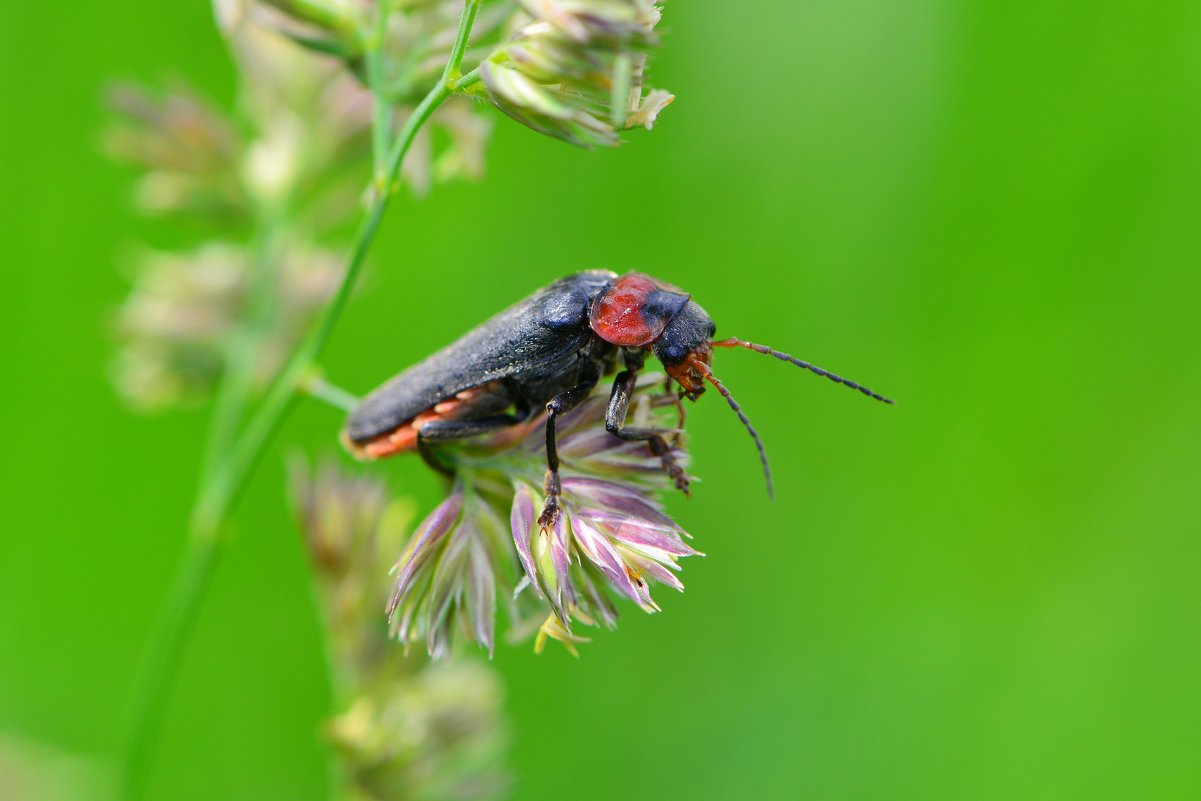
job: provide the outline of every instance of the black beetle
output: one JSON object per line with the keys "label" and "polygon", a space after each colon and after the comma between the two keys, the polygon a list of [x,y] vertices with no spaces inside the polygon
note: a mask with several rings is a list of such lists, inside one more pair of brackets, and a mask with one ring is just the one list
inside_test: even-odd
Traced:
{"label": "black beetle", "polygon": [[603,375],[614,370],[619,351],[625,368],[614,379],[606,416],[606,430],[626,441],[646,441],[681,490],[688,491],[684,470],[672,461],[667,443],[654,429],[626,427],[625,420],[638,373],[649,349],[663,364],[670,379],[679,385],[681,395],[695,401],[709,382],[725,397],[755,441],[771,492],[771,476],[761,440],[740,407],[710,368],[713,347],[740,347],[775,356],[885,402],[893,402],[864,387],[771,348],[736,339],[713,340],[716,327],[706,312],[683,291],[645,275],[595,270],[577,273],[560,279],[480,325],[454,343],[414,365],[369,394],[350,414],[342,440],[359,458],[374,459],[417,448],[429,464],[445,472],[427,443],[463,438],[511,426],[545,407],[547,452],[546,505],[538,523],[544,527],[554,522],[560,490],[555,435],[555,418],[575,407],[589,395]]}

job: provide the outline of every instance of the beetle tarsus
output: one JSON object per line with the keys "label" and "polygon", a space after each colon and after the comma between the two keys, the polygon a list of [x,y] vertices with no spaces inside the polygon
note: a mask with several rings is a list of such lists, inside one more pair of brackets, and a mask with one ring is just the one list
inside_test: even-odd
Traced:
{"label": "beetle tarsus", "polygon": [[561,482],[557,470],[548,470],[544,484],[546,499],[543,509],[538,519],[538,525],[541,531],[546,532],[553,528],[558,518],[560,510],[559,499],[561,492]]}
{"label": "beetle tarsus", "polygon": [[675,487],[687,497],[691,497],[690,484],[686,471],[681,467],[672,454],[672,448],[661,435],[653,434],[648,440],[648,445],[652,453],[660,458],[664,471],[672,480]]}

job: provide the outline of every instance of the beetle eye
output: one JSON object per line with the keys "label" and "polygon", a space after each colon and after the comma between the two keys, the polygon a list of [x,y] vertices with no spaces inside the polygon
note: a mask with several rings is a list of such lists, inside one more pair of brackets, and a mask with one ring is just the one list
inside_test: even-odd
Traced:
{"label": "beetle eye", "polygon": [[684,348],[678,345],[669,345],[663,349],[663,356],[665,356],[668,361],[675,363],[683,360],[686,356],[686,352]]}

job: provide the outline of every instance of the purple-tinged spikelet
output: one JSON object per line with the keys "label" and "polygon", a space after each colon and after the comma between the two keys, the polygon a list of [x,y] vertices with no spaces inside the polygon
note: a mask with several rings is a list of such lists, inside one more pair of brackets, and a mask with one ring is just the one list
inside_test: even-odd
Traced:
{"label": "purple-tinged spikelet", "polygon": [[[453,636],[472,640],[492,653],[495,643],[495,621],[501,599],[513,599],[507,606],[514,632],[529,628],[522,621],[544,617],[536,643],[539,650],[549,636],[571,646],[584,639],[573,630],[576,623],[614,628],[618,615],[616,599],[625,598],[648,612],[660,611],[650,591],[653,583],[681,590],[679,558],[699,554],[685,542],[686,532],[667,515],[657,496],[672,484],[646,443],[619,440],[604,429],[605,393],[600,390],[578,408],[564,416],[558,425],[562,474],[561,513],[553,525],[541,529],[536,521],[544,500],[539,487],[544,462],[544,418],[538,417],[496,436],[449,446],[441,454],[457,467],[450,495],[418,526],[396,564],[394,589],[388,612],[393,635],[404,643],[423,642],[432,656],[448,654]],[[662,378],[649,376],[641,380],[631,410],[634,424],[674,433],[677,399],[663,391]],[[682,433],[675,431],[672,455],[678,464],[686,464]],[[502,530],[501,509],[509,515],[509,530]]]}

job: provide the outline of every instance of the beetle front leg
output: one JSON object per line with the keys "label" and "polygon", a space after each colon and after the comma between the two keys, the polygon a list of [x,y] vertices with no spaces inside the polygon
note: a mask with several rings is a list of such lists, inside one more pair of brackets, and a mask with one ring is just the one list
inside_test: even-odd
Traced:
{"label": "beetle front leg", "polygon": [[573,409],[586,399],[596,385],[597,378],[593,378],[590,382],[563,392],[551,399],[546,405],[547,412],[546,431],[547,471],[544,486],[546,498],[543,510],[538,519],[539,528],[546,531],[553,526],[559,515],[559,498],[561,494],[561,483],[559,475],[560,462],[557,451],[556,434],[556,417]]}
{"label": "beetle front leg", "polygon": [[663,436],[652,428],[629,427],[625,425],[629,405],[632,399],[637,379],[637,370],[631,368],[619,373],[615,378],[606,414],[606,431],[623,440],[633,442],[646,441],[652,453],[660,458],[664,470],[671,478],[676,487],[686,495],[690,495],[689,481],[687,475],[671,454],[671,448]]}
{"label": "beetle front leg", "polygon": [[665,377],[664,393],[671,401],[677,412],[677,419],[676,426],[677,432],[673,435],[672,442],[673,447],[679,447],[681,434],[685,428],[687,415],[687,411],[683,402],[684,395],[673,388],[673,380],[669,377]]}

